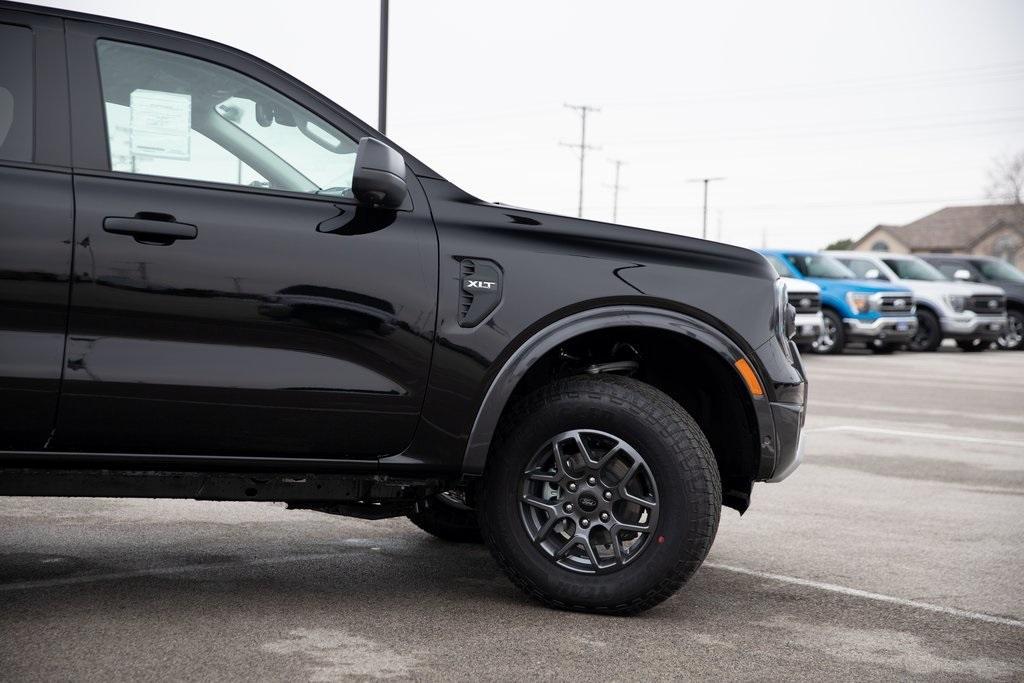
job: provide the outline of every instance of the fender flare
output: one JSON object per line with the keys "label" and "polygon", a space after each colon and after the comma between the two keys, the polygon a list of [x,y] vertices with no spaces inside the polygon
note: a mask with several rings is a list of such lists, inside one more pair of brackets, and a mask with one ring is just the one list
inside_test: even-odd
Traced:
{"label": "fender flare", "polygon": [[[483,473],[491,444],[501,416],[513,391],[528,370],[544,355],[561,344],[581,334],[605,328],[625,326],[651,328],[669,331],[693,339],[716,352],[732,367],[739,358],[747,359],[759,374],[762,384],[767,385],[754,354],[744,353],[740,346],[724,333],[708,323],[676,311],[646,306],[614,306],[586,310],[558,320],[537,332],[516,349],[504,363],[493,379],[478,409],[467,444],[463,461],[463,475],[478,476]],[[755,414],[763,429],[762,418],[768,414],[767,400],[755,401]]]}

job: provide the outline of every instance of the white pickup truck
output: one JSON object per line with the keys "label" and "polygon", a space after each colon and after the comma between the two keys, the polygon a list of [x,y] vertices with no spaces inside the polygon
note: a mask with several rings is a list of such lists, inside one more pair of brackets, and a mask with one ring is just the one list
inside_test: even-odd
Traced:
{"label": "white pickup truck", "polygon": [[824,329],[824,320],[822,312],[821,291],[819,286],[809,281],[795,278],[783,277],[788,293],[788,301],[794,308],[796,312],[794,341],[801,350],[809,350],[815,346]]}
{"label": "white pickup truck", "polygon": [[836,258],[863,279],[897,283],[913,292],[917,305],[918,330],[907,346],[912,351],[935,351],[946,337],[952,339],[965,351],[980,351],[986,349],[1005,332],[1007,321],[1005,292],[1001,288],[984,284],[952,281],[932,265],[913,255],[844,251],[828,251]]}

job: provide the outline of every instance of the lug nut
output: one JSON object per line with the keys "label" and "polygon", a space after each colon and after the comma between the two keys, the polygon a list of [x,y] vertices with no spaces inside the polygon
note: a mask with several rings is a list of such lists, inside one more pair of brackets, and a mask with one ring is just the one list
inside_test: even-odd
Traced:
{"label": "lug nut", "polygon": [[573,511],[574,507],[572,503],[566,503],[564,506],[564,510],[571,513]]}
{"label": "lug nut", "polygon": [[590,524],[589,519],[585,518],[582,518],[579,523],[581,527],[585,528],[589,527]]}
{"label": "lug nut", "polygon": [[576,483],[574,482],[570,482],[567,487],[570,492],[575,492],[578,488]]}
{"label": "lug nut", "polygon": [[605,491],[604,496],[605,500],[611,500],[614,494],[610,491]]}
{"label": "lug nut", "polygon": [[596,480],[597,481],[595,477],[592,476],[588,478],[588,484],[592,486],[596,484]]}
{"label": "lug nut", "polygon": [[609,514],[606,512],[601,512],[600,514],[600,518],[602,522],[607,522],[609,519]]}

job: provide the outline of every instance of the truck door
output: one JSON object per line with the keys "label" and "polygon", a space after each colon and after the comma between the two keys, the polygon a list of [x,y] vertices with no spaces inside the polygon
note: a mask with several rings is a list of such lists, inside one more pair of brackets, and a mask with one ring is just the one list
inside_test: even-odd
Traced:
{"label": "truck door", "polygon": [[245,56],[212,44],[99,24],[67,22],[72,87],[77,239],[65,379],[57,431],[58,447],[80,451],[366,459],[400,452],[411,440],[420,412],[428,373],[436,315],[437,238],[424,195],[412,172],[408,173],[411,197],[399,211],[359,207],[349,191],[357,140],[368,132],[288,77]]}
{"label": "truck door", "polygon": [[0,8],[0,450],[35,450],[43,448],[52,433],[57,407],[67,316],[73,233],[72,177],[70,172],[63,28],[58,19]]}

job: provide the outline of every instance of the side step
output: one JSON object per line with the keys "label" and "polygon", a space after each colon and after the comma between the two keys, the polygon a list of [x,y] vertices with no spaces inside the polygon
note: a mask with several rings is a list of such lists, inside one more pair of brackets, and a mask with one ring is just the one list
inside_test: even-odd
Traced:
{"label": "side step", "polygon": [[401,479],[379,475],[338,474],[256,473],[158,471],[3,468],[0,472],[0,495],[13,496],[172,498],[219,501],[341,502],[378,507],[383,503],[412,503],[440,487],[440,481]]}

